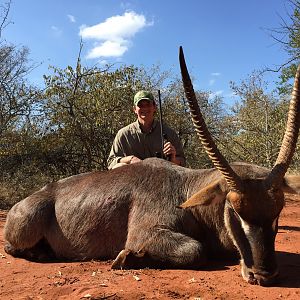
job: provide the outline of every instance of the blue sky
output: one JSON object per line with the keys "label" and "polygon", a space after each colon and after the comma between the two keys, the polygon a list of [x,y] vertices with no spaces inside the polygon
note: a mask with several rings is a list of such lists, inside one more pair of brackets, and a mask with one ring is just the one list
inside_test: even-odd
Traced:
{"label": "blue sky", "polygon": [[[183,46],[188,67],[195,79],[194,86],[202,90],[208,90],[220,95],[230,101],[230,81],[240,82],[255,70],[264,67],[275,67],[285,62],[287,56],[282,47],[271,38],[268,30],[280,27],[282,17],[286,19],[291,9],[289,0],[184,0],[133,0],[127,1],[96,0],[13,0],[10,12],[11,23],[3,32],[3,38],[15,44],[27,46],[30,50],[30,58],[37,63],[43,63],[31,73],[30,80],[41,85],[43,74],[49,74],[48,65],[64,68],[69,65],[75,66],[81,37],[84,44],[82,59],[83,65],[92,65],[103,62],[149,66],[159,63],[163,69],[172,68],[179,76],[178,57],[178,46]],[[277,74],[271,74],[265,78],[272,84]]]}

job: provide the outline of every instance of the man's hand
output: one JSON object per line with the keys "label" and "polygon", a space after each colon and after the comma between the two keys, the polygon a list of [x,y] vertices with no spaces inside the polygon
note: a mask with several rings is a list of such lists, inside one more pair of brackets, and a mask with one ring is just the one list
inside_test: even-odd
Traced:
{"label": "man's hand", "polygon": [[136,163],[142,160],[137,157],[133,155],[129,155],[129,156],[122,157],[119,162],[122,163],[129,164]]}
{"label": "man's hand", "polygon": [[135,156],[131,156],[133,157],[131,158],[129,163],[132,164],[132,163],[136,163],[141,161],[142,160]]}
{"label": "man's hand", "polygon": [[164,144],[163,152],[165,156],[170,156],[171,158],[171,162],[176,156],[176,150],[174,146],[169,142],[168,142]]}
{"label": "man's hand", "polygon": [[170,142],[166,142],[168,143],[165,143],[163,150],[163,152],[166,157],[170,157],[170,161],[178,165],[182,164],[181,163],[180,160],[176,158],[176,149]]}

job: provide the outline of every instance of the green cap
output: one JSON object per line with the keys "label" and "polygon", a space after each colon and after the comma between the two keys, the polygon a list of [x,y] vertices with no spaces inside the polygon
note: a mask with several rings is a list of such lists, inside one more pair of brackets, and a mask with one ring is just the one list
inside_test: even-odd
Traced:
{"label": "green cap", "polygon": [[138,92],[137,92],[134,97],[134,104],[135,106],[139,104],[138,103],[142,100],[146,100],[154,102],[154,98],[152,93],[148,91],[142,90]]}

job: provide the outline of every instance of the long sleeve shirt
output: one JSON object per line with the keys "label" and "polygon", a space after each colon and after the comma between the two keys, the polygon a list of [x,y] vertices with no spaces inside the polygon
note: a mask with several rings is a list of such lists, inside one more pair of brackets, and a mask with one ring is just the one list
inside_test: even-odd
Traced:
{"label": "long sleeve shirt", "polygon": [[[149,157],[157,157],[158,155],[162,155],[162,145],[161,136],[160,125],[158,121],[154,120],[151,130],[147,133],[142,132],[140,125],[138,121],[136,121],[119,130],[115,138],[107,161],[108,163],[108,169],[112,168],[118,163],[121,158],[126,156],[133,155],[141,159],[142,160]],[[181,143],[178,136],[174,130],[164,124],[164,133],[168,141],[172,143],[176,150],[176,157],[179,161],[180,159],[180,163],[183,167],[185,164],[185,159]]]}

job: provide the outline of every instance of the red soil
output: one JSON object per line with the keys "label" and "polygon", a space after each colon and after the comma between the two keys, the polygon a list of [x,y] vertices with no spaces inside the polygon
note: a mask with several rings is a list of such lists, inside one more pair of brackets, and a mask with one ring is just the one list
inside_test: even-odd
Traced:
{"label": "red soil", "polygon": [[252,286],[241,279],[240,266],[225,262],[211,262],[209,266],[203,270],[196,271],[192,270],[155,270],[151,269],[135,270],[110,270],[111,261],[105,262],[98,261],[69,263],[37,263],[11,257],[4,252],[3,228],[7,212],[0,212],[0,299],[126,299],[192,299],[196,300],[207,299],[288,299],[295,300],[300,298],[300,197],[288,198],[286,205],[281,214],[279,225],[279,230],[276,240],[276,250],[281,273],[278,283],[271,287]]}

